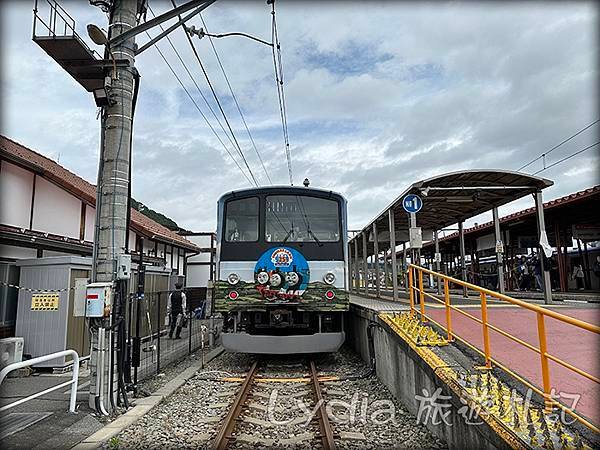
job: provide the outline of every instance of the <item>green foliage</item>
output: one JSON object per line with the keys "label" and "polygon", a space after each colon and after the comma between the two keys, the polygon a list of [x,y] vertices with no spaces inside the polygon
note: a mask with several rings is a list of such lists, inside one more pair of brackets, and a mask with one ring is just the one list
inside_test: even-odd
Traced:
{"label": "green foliage", "polygon": [[177,231],[181,230],[177,223],[164,215],[149,208],[145,205],[131,198],[131,207],[158,223],[173,231]]}
{"label": "green foliage", "polygon": [[115,436],[113,436],[109,441],[108,445],[109,449],[116,449],[120,448],[120,441],[119,437]]}

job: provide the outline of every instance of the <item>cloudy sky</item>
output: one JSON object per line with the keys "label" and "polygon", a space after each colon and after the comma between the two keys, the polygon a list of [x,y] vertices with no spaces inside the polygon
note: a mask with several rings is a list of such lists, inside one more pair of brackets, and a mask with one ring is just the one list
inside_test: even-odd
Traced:
{"label": "cloudy sky", "polygon": [[[308,176],[313,186],[336,190],[349,198],[349,228],[361,228],[414,181],[445,172],[479,168],[516,169],[598,118],[598,10],[593,2],[435,2],[315,2],[280,0],[277,7],[278,27],[282,48],[294,182],[298,183]],[[189,229],[210,231],[215,227],[216,201],[223,192],[250,186],[247,182],[153,47],[135,61],[142,78],[135,122],[132,196]],[[2,133],[54,159],[95,184],[99,142],[99,124],[93,99],[31,40],[32,0],[0,3]],[[270,48],[247,39],[232,37],[213,40],[269,175],[275,184],[287,184],[288,178]],[[219,0],[202,14],[208,28],[213,33],[240,31],[270,40],[270,10],[264,1],[235,2]],[[600,155],[597,147],[539,174],[556,181],[546,192],[546,200],[597,184]],[[209,41],[205,38],[196,45],[256,178],[264,185],[268,182],[218,66]],[[86,37],[85,24],[94,23],[106,28],[106,16],[86,1],[62,1],[63,5],[76,20],[78,32],[95,50],[101,50]],[[173,35],[173,41],[205,97],[211,94],[180,28]],[[548,165],[598,140],[599,123],[546,157]],[[159,46],[205,114],[213,118],[167,41],[161,41]],[[503,215],[531,205],[530,198],[502,208]],[[149,0],[156,14],[168,10],[170,3]],[[533,172],[542,169],[540,160],[526,169]],[[214,119],[213,123],[224,143],[229,143]],[[198,17],[190,22],[198,28],[203,25]]]}

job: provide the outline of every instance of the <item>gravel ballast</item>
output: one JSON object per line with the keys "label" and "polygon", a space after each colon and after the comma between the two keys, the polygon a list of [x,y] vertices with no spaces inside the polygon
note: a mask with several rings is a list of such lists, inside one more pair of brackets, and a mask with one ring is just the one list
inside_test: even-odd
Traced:
{"label": "gravel ballast", "polygon": [[[396,401],[382,383],[373,375],[362,378],[344,377],[348,375],[366,374],[367,368],[357,355],[347,348],[343,348],[339,353],[313,356],[319,376],[340,376],[340,380],[321,382],[324,399],[339,449],[363,448],[368,449],[393,448],[446,448],[444,443],[431,434],[424,425],[417,424],[415,417]],[[255,359],[254,355],[225,353],[209,363],[171,396],[105,445],[105,448],[156,449],[161,448],[211,448],[220,425],[240,386],[240,381],[221,381],[221,377],[243,377]],[[233,449],[278,448],[321,448],[317,420],[312,418],[315,407],[315,398],[310,382],[256,382],[233,433],[236,439],[229,447]],[[267,378],[307,377],[309,373],[309,357],[293,356],[264,356],[260,359],[258,377]]]}

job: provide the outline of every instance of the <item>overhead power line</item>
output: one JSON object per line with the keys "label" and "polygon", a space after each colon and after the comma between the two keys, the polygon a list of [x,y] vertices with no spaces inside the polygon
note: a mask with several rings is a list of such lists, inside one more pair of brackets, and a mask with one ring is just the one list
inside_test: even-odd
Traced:
{"label": "overhead power line", "polygon": [[[211,35],[208,34],[208,29],[204,19],[200,13],[200,17],[206,32],[205,35],[208,36],[209,41],[226,82],[228,87],[236,106],[249,138],[258,157],[264,172],[270,184],[273,184],[272,180],[265,166],[262,158],[251,133],[248,126],[236,96],[233,90],[216,48],[212,40]],[[229,34],[235,34],[234,32]]]}
{"label": "overhead power line", "polygon": [[[232,139],[225,129],[223,125],[216,114],[214,110],[211,106],[206,97],[200,88],[194,77],[175,46],[169,36],[167,34],[166,38],[177,57],[184,68],[189,77],[195,86],[198,92],[206,105],[219,125],[221,129],[233,147],[235,148],[235,145]],[[148,8],[153,17],[156,17],[155,13],[149,5]],[[164,31],[163,25],[159,25],[160,29]],[[246,175],[247,180],[248,179],[252,185],[252,183]]]}
{"label": "overhead power line", "polygon": [[272,31],[271,35],[273,44],[272,49],[275,78],[277,88],[278,100],[284,140],[286,160],[287,160],[288,172],[290,185],[293,185],[293,180],[291,156],[287,120],[287,113],[285,101],[283,68],[282,64],[281,47],[278,37],[275,8],[275,0],[270,0],[272,7]]}
{"label": "overhead power line", "polygon": [[[211,82],[207,72],[203,64],[195,46],[185,27],[182,28],[190,46],[199,65],[210,89],[214,99],[224,119],[234,141],[237,149],[255,185],[260,186],[255,177],[241,148],[224,110]],[[170,1],[175,9],[177,6],[174,0]]]}
{"label": "overhead power line", "polygon": [[543,159],[553,151],[574,138],[600,121],[600,119],[597,119],[572,135],[567,138],[561,142],[531,161],[518,169],[516,171],[520,171],[537,161]]}
{"label": "overhead power line", "polygon": [[543,171],[551,168],[576,156],[600,144],[600,141],[594,143],[565,157],[559,160],[544,168],[539,170],[532,175],[535,175]]}
{"label": "overhead power line", "polygon": [[[177,74],[163,53],[160,49],[157,44],[153,45],[163,60],[170,70],[173,75],[177,80],[182,88],[196,108],[206,123],[217,139],[221,144],[227,153],[247,180],[251,185],[253,184],[248,176],[234,157],[214,128],[197,103],[186,87]],[[146,33],[150,39],[151,37],[147,31]]]}

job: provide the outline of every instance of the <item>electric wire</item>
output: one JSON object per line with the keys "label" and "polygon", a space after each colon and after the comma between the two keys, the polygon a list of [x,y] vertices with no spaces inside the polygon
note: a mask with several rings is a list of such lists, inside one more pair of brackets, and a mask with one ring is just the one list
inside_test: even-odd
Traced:
{"label": "electric wire", "polygon": [[[196,59],[201,69],[209,87],[213,95],[213,97],[222,114],[228,128],[236,145],[236,147],[255,185],[258,187],[259,185],[255,177],[241,148],[225,112],[207,73],[195,46],[190,36],[184,26],[183,28],[184,33],[188,41]],[[175,0],[170,0],[174,7],[177,7]]]}
{"label": "electric wire", "polygon": [[[265,166],[262,158],[251,133],[248,126],[243,113],[231,85],[218,53],[210,35],[207,33],[208,29],[205,21],[201,14],[199,14],[201,20],[203,25],[206,32],[205,35],[208,36],[209,41],[226,82],[228,87],[236,106],[249,138],[258,157],[264,172],[271,185],[273,184],[272,180]],[[228,34],[234,34],[233,32]]]}
{"label": "electric wire", "polygon": [[272,8],[272,22],[271,37],[273,45],[272,50],[275,78],[277,90],[279,106],[285,149],[288,171],[290,185],[293,185],[293,179],[291,155],[287,122],[287,113],[285,101],[283,70],[281,52],[281,45],[279,41],[277,29],[275,6],[275,0],[271,0]]}
{"label": "electric wire", "polygon": [[[157,44],[153,45],[163,60],[170,70],[173,75],[177,80],[182,88],[196,108],[215,136],[230,157],[244,176],[248,182],[252,185],[253,183],[225,144],[212,125],[195,100],[179,77],[160,49]],[[151,35],[146,31],[147,36],[151,39]]]}
{"label": "electric wire", "polygon": [[600,144],[600,141],[599,141],[592,144],[571,154],[555,162],[544,168],[537,171],[537,172],[533,173],[533,175],[535,175],[543,171],[551,168],[576,156]]}
{"label": "electric wire", "polygon": [[[225,129],[211,105],[199,86],[191,72],[173,43],[169,36],[167,34],[166,38],[177,57],[184,68],[184,69],[193,83],[196,89],[206,105],[219,125],[221,129],[233,147],[235,148],[235,144],[230,136]],[[157,17],[149,5],[148,8],[153,17]],[[165,31],[162,25],[159,25],[161,31]]]}
{"label": "electric wire", "polygon": [[544,158],[556,149],[560,147],[588,129],[600,121],[600,119],[596,119],[595,121],[589,124],[583,128],[567,138],[547,151],[543,153],[528,163],[520,167],[517,171],[520,171],[532,164],[540,159]]}

